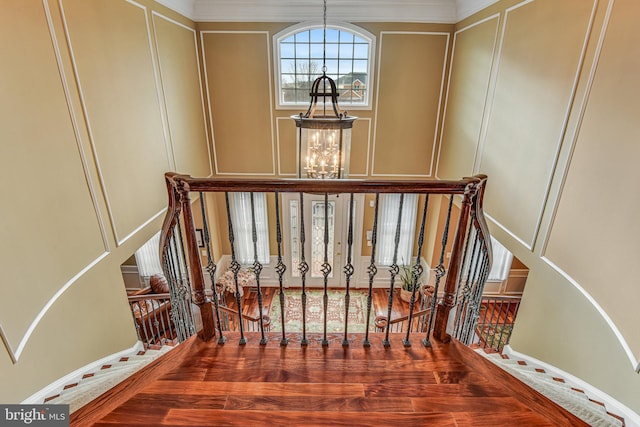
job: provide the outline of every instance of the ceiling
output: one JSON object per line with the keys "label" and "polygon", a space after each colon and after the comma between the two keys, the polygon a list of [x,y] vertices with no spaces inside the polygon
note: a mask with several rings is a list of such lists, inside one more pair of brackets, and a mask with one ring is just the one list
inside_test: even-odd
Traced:
{"label": "ceiling", "polygon": [[[356,22],[411,22],[456,23],[499,0],[327,0],[327,15],[328,19]],[[154,0],[195,21],[204,22],[210,21],[231,22],[296,22],[322,19],[322,0]]]}

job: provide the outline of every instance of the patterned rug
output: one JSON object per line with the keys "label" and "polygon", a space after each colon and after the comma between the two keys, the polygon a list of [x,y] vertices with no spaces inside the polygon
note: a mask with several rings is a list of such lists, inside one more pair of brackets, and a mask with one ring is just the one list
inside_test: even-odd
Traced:
{"label": "patterned rug", "polygon": [[[323,300],[324,290],[320,289],[307,290],[306,325],[306,332],[323,332],[324,311],[323,306]],[[343,332],[345,320],[345,295],[343,290],[328,290],[327,332]],[[365,332],[366,324],[366,307],[367,295],[366,291],[350,290],[350,297],[348,326],[349,332]],[[285,296],[285,324],[287,332],[302,332],[302,311],[301,290],[284,290]],[[282,331],[280,297],[278,293],[273,298],[269,313],[271,320],[271,331]],[[370,329],[373,330],[373,321],[370,321]]]}

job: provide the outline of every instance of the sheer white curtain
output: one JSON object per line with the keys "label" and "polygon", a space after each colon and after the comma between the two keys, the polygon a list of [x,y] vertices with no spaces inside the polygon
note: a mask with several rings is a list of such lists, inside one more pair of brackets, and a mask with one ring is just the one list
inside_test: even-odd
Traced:
{"label": "sheer white curtain", "polygon": [[[242,192],[240,193],[230,193],[230,208],[235,240],[236,260],[242,264],[251,264],[255,261],[252,232],[251,192]],[[269,245],[268,222],[266,198],[266,193],[253,193],[257,242],[258,261],[263,264],[269,264]]]}
{"label": "sheer white curtain", "polygon": [[[393,262],[393,256],[395,244],[395,239],[400,203],[400,194],[381,194],[380,201],[377,234],[376,262],[381,265],[391,265]],[[397,255],[397,264],[410,264],[412,254],[414,239],[416,222],[417,198],[417,194],[405,194],[404,196],[401,223],[400,238]]]}
{"label": "sheer white curtain", "polygon": [[493,263],[487,280],[492,281],[503,281],[507,279],[511,266],[513,255],[491,235],[492,252],[493,256]]}
{"label": "sheer white curtain", "polygon": [[144,278],[147,278],[155,274],[163,274],[159,256],[159,247],[160,233],[157,233],[139,249],[135,253],[136,264],[137,264],[139,275]]}

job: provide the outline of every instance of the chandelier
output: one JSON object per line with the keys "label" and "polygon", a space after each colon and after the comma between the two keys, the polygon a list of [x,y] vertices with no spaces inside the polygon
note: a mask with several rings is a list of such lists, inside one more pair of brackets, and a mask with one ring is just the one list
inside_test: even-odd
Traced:
{"label": "chandelier", "polygon": [[[296,123],[298,152],[298,178],[326,179],[338,179],[347,177],[349,171],[351,136],[351,130],[357,117],[350,116],[340,110],[337,99],[339,95],[335,81],[326,75],[326,0],[324,0],[323,15],[323,60],[322,75],[312,83],[310,95],[311,99],[307,113],[290,116]],[[320,107],[317,105],[320,98],[322,99]]]}

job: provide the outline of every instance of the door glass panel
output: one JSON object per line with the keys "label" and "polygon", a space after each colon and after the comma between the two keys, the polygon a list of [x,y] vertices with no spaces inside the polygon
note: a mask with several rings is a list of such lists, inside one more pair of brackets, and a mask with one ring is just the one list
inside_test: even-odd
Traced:
{"label": "door glass panel", "polygon": [[[325,201],[312,201],[311,226],[311,277],[316,278],[324,277],[321,269],[324,262],[325,250],[324,238],[325,234]],[[333,255],[335,212],[335,202],[331,201],[327,207],[328,229],[329,241],[327,247],[327,251],[329,264],[333,265]],[[333,277],[333,272],[331,272],[328,277]]]}
{"label": "door glass panel", "polygon": [[299,204],[298,200],[290,200],[290,227],[291,249],[291,273],[292,277],[299,277],[300,275],[299,267],[300,259],[300,244],[299,237],[300,239],[299,218]]}

